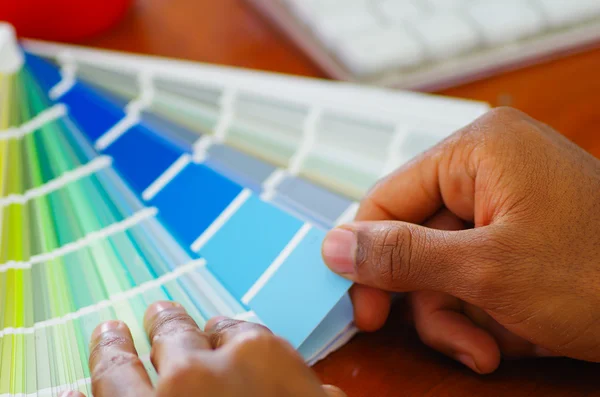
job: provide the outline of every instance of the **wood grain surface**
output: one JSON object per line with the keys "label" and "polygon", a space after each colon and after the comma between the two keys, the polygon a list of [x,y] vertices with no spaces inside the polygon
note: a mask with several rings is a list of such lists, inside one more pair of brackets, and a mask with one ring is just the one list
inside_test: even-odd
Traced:
{"label": "wood grain surface", "polygon": [[[475,375],[459,365],[422,345],[411,328],[402,324],[397,314],[382,331],[358,336],[348,345],[314,367],[324,382],[340,385],[350,396],[569,396],[574,397],[600,395],[600,365],[561,359],[553,359],[504,362],[496,373],[488,376]],[[89,46],[251,68],[282,73],[318,77],[325,77],[319,69],[290,42],[242,0],[140,0],[126,17],[110,31],[81,43]],[[508,73],[441,92],[441,94],[487,101],[493,105],[511,105],[554,127],[595,155],[600,158],[600,48],[551,62]]]}

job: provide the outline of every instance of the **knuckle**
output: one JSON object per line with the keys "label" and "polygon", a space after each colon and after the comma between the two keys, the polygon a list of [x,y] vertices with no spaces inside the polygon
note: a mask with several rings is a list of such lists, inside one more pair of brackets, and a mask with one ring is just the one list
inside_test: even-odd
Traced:
{"label": "knuckle", "polygon": [[194,357],[179,357],[170,363],[168,369],[161,374],[159,390],[165,392],[165,395],[185,395],[177,392],[179,389],[183,391],[188,390],[191,384],[196,384],[201,383],[207,385],[216,382],[218,377],[206,366],[201,364]]}
{"label": "knuckle", "polygon": [[154,334],[152,340],[153,345],[157,345],[167,339],[175,337],[175,336],[181,340],[189,340],[188,337],[193,338],[191,337],[201,336],[201,338],[204,334],[199,328],[190,326],[182,326],[178,327],[169,327],[162,330]]}
{"label": "knuckle", "polygon": [[[520,111],[509,107],[500,107],[490,111],[457,133],[453,138],[453,145],[454,151],[463,155],[454,157],[460,164],[464,158],[470,158],[472,168],[476,168],[483,163],[494,165],[496,178],[499,178],[500,172],[498,168],[511,171],[514,169],[519,170],[524,164],[532,162],[532,156],[539,157],[540,149],[548,137],[533,119]],[[522,161],[527,158],[526,162]]]}
{"label": "knuckle", "polygon": [[209,334],[211,342],[213,346],[221,346],[227,335],[234,335],[250,331],[253,331],[265,333],[272,333],[269,329],[262,325],[254,323],[231,319],[227,319],[219,322],[214,328],[210,334]]}
{"label": "knuckle", "polygon": [[239,354],[250,353],[267,349],[272,349],[277,342],[276,337],[272,335],[263,332],[259,332],[256,330],[250,330],[243,333],[238,337],[239,342],[237,345],[237,350]]}
{"label": "knuckle", "polygon": [[107,353],[106,353],[110,348],[114,347],[118,347],[129,343],[128,339],[124,337],[113,334],[104,337],[95,344],[90,352],[89,361],[90,364],[100,362]]}
{"label": "knuckle", "polygon": [[96,382],[97,381],[110,374],[121,370],[125,367],[143,367],[143,364],[137,355],[129,352],[116,352],[110,355],[106,355],[98,360],[96,365],[92,368],[92,376]]}
{"label": "knuckle", "polygon": [[460,135],[461,140],[471,142],[472,146],[479,147],[496,146],[498,141],[507,142],[512,142],[506,139],[507,135],[513,135],[516,131],[515,125],[522,123],[526,120],[526,115],[518,110],[510,107],[499,107],[491,110],[472,123],[467,128],[463,129]]}
{"label": "knuckle", "polygon": [[534,140],[538,140],[544,135],[543,130],[539,127],[539,123],[526,114],[516,109],[508,107],[499,107],[490,111],[474,123],[478,128],[474,128],[473,131],[478,131],[480,140],[490,143],[493,147],[497,146],[499,142],[506,144],[511,144],[511,147],[521,147],[529,141]]}
{"label": "knuckle", "polygon": [[218,322],[215,326],[213,330],[214,333],[223,333],[236,328],[240,326],[240,324],[242,324],[245,322],[239,320],[231,319],[225,319],[223,320]]}
{"label": "knuckle", "polygon": [[392,286],[401,280],[405,280],[412,276],[413,256],[414,231],[409,227],[390,224],[382,225],[382,226],[374,232],[367,246],[367,252],[361,255],[359,251],[357,265],[359,274],[372,269],[376,272],[375,276],[384,283]]}
{"label": "knuckle", "polygon": [[205,373],[204,366],[198,366],[196,362],[193,358],[189,357],[181,357],[169,364],[169,369],[163,378],[166,381],[173,383],[179,383],[179,381],[184,380],[191,376],[197,376]]}
{"label": "knuckle", "polygon": [[524,113],[514,108],[506,106],[500,106],[502,107],[497,107],[489,111],[487,115],[491,120],[498,121],[511,122],[517,120],[521,120],[526,117]]}
{"label": "knuckle", "polygon": [[150,340],[155,341],[161,338],[184,332],[195,332],[199,329],[195,323],[187,313],[179,311],[168,311],[168,310],[158,314],[156,318],[150,326],[149,335]]}
{"label": "knuckle", "polygon": [[275,357],[280,356],[283,351],[288,351],[289,347],[284,340],[270,333],[261,332],[256,330],[251,330],[238,335],[233,342],[233,347],[231,351],[231,358],[234,363],[240,365],[246,365],[254,360],[258,357],[262,357],[265,362],[272,361]]}
{"label": "knuckle", "polygon": [[255,331],[248,331],[235,337],[226,348],[224,352],[228,373],[234,373],[240,376],[248,378],[260,377],[267,373],[271,374],[273,383],[276,384],[281,381],[281,375],[280,368],[297,368],[301,365],[304,365],[304,361],[290,344],[281,338],[274,335]]}

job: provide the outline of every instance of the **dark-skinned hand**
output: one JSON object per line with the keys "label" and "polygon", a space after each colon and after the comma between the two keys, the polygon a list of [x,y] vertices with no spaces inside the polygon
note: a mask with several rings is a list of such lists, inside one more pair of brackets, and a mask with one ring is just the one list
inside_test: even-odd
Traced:
{"label": "dark-skinned hand", "polygon": [[323,246],[324,259],[332,270],[357,283],[351,291],[357,325],[364,330],[376,330],[384,324],[390,309],[390,291],[407,293],[415,327],[424,343],[458,360],[479,373],[490,373],[498,367],[501,357],[548,356],[557,355],[596,362],[600,361],[600,162],[549,127],[514,109],[500,108],[492,111],[376,184],[362,202],[355,222],[333,230],[327,236]]}
{"label": "dark-skinned hand", "polygon": [[[336,387],[323,385],[297,352],[286,342],[261,325],[224,318],[210,319],[203,332],[179,304],[171,302],[157,302],[149,307],[145,316],[145,326],[151,345],[151,361],[160,377],[154,388],[136,351],[130,331],[124,322],[112,321],[98,325],[92,336],[89,362],[92,381],[92,390],[95,397],[176,397],[205,396],[236,397],[251,396],[274,397],[345,397],[344,393]],[[62,395],[70,397],[83,397],[81,393],[72,391]]]}

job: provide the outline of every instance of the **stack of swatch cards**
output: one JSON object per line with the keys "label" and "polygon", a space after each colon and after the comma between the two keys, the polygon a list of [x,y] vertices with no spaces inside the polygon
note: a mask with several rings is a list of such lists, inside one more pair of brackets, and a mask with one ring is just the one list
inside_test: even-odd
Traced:
{"label": "stack of swatch cards", "polygon": [[347,294],[350,283],[328,271],[321,258],[321,245],[328,228],[352,220],[361,196],[381,177],[487,111],[486,104],[227,68],[29,41],[16,45],[11,27],[0,24],[0,396],[55,396],[70,388],[91,395],[87,362],[90,333],[102,320],[119,319],[130,325],[138,351],[150,372],[149,345],[141,323],[146,307],[157,300],[173,300],[182,304],[201,327],[212,316],[221,315],[261,323],[289,341],[311,365],[342,345],[354,334],[351,303]]}

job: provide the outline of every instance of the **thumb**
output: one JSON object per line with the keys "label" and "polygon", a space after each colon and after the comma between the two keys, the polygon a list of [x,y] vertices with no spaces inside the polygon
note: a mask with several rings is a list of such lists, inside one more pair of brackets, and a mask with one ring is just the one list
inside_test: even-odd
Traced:
{"label": "thumb", "polygon": [[386,221],[382,222],[358,222],[342,226],[330,231],[323,242],[322,252],[325,263],[336,273],[357,283],[395,292],[404,292],[420,290],[430,290],[446,292],[458,296],[473,286],[486,267],[485,255],[479,255],[482,260],[478,260],[477,255],[487,249],[483,232],[485,228],[456,231],[437,230],[402,222]]}

